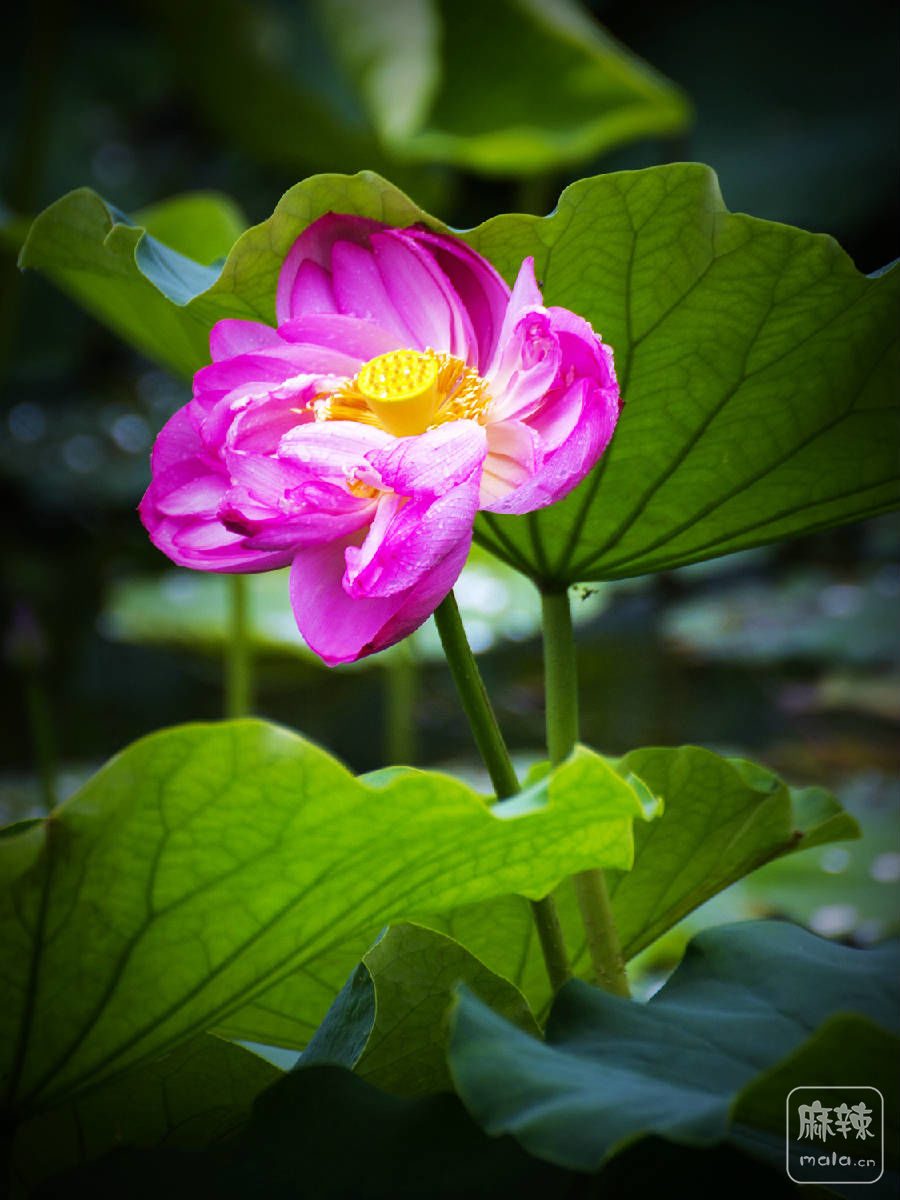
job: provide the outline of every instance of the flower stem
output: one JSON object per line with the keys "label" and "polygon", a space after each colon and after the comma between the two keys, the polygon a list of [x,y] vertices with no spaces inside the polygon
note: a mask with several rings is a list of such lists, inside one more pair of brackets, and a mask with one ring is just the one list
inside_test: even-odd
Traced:
{"label": "flower stem", "polygon": [[247,579],[242,574],[229,575],[229,622],[226,658],[225,707],[228,718],[238,718],[248,716],[252,706],[252,668],[248,613]]}
{"label": "flower stem", "polygon": [[[556,765],[568,757],[578,739],[579,725],[576,654],[568,591],[542,591],[547,741],[552,765]],[[631,995],[604,873],[600,868],[575,874],[573,881],[598,986],[611,993],[625,998]]]}
{"label": "flower stem", "polygon": [[[450,669],[479,750],[499,800],[511,796],[520,791],[520,785],[465,632],[452,589],[435,611],[435,621]],[[530,903],[551,985],[555,991],[572,976],[556,907],[551,895]]]}

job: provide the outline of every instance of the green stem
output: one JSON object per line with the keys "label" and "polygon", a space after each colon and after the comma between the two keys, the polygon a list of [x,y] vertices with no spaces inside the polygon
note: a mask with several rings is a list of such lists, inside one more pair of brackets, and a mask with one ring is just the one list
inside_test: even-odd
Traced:
{"label": "green stem", "polygon": [[[454,594],[451,590],[435,612],[435,621],[450,669],[479,750],[499,800],[511,796],[520,791],[520,785],[474,657],[467,639]],[[548,896],[530,903],[551,985],[555,991],[572,976],[558,914],[552,897]]]}
{"label": "green stem", "polygon": [[499,800],[514,795],[521,789],[505,743],[466,635],[454,594],[452,589],[435,611],[435,621],[445,654],[465,712],[470,724],[477,745]]}
{"label": "green stem", "polygon": [[[576,653],[568,591],[542,591],[547,743],[553,766],[567,758],[578,740],[579,726]],[[599,868],[578,873],[573,880],[597,983],[604,990],[623,997],[631,996],[604,872]]]}
{"label": "green stem", "polygon": [[252,709],[252,670],[250,636],[248,614],[248,596],[247,581],[244,575],[233,575],[229,578],[229,599],[230,603],[228,637],[226,656],[225,710],[228,717],[239,718],[247,716]]}

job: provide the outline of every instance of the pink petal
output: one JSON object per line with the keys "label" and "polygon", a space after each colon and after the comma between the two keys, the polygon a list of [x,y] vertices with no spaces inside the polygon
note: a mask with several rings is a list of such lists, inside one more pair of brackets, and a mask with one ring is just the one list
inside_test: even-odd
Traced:
{"label": "pink petal", "polygon": [[329,665],[352,661],[372,652],[374,639],[403,605],[403,597],[350,598],[341,583],[345,568],[344,553],[351,544],[350,537],[300,549],[294,556],[290,576],[290,601],[299,630],[310,647]]}
{"label": "pink petal", "polygon": [[203,444],[192,417],[190,405],[185,405],[169,418],[157,436],[151,455],[151,469],[154,476],[187,459],[195,457],[203,453]]}
{"label": "pink petal", "polygon": [[359,536],[298,551],[292,565],[290,585],[291,602],[298,626],[308,645],[329,665],[356,660],[395,644],[421,625],[449,592],[464,566],[471,544],[471,528],[468,536],[460,539],[446,556],[414,586],[405,592],[387,596],[351,598],[341,585],[345,552],[359,543]]}
{"label": "pink petal", "polygon": [[258,322],[235,319],[223,319],[216,323],[210,333],[210,344],[211,356],[214,362],[263,349],[277,347],[280,343],[279,332],[269,326]]}
{"label": "pink petal", "polygon": [[[279,302],[276,309],[280,323],[300,314],[337,314],[338,310],[333,291],[330,272],[316,262],[306,260],[299,264],[291,292],[284,305]],[[279,289],[279,301],[281,294]]]}
{"label": "pink petal", "polygon": [[207,450],[217,458],[221,458],[227,448],[274,454],[282,435],[297,425],[313,419],[313,414],[305,408],[321,389],[321,376],[296,376],[271,390],[264,386],[262,391],[239,388],[227,394],[211,409],[201,425],[200,433]]}
{"label": "pink petal", "polygon": [[197,516],[214,514],[228,486],[227,478],[222,474],[212,474],[197,464],[195,477],[176,482],[174,478],[184,473],[176,468],[156,478],[156,505],[160,512],[168,516]]}
{"label": "pink petal", "polygon": [[485,429],[473,420],[450,421],[416,436],[390,440],[382,447],[367,454],[367,460],[379,474],[384,486],[406,496],[417,494],[439,495],[468,480],[480,469],[487,449]]}
{"label": "pink petal", "polygon": [[224,432],[222,443],[225,448],[226,459],[229,450],[260,454],[275,454],[282,437],[300,424],[311,421],[313,414],[300,411],[308,400],[312,399],[318,390],[314,383],[285,397],[277,394],[249,405],[234,416]]}
{"label": "pink petal", "polygon": [[279,455],[302,465],[310,474],[325,478],[370,480],[374,473],[366,457],[370,452],[379,450],[395,441],[390,435],[376,427],[352,421],[326,421],[296,426],[282,438],[278,451]]}
{"label": "pink petal", "polygon": [[478,502],[478,489],[486,448],[485,432],[476,422],[462,421],[447,424],[417,436],[397,440],[380,451],[369,453],[368,460],[381,477],[382,487],[393,490],[379,500],[377,514],[361,548],[347,548],[344,588],[353,596],[390,595],[414,587],[463,541],[469,542]]}
{"label": "pink petal", "polygon": [[376,263],[388,294],[401,319],[412,334],[415,346],[421,349],[430,348],[439,353],[458,353],[466,348],[462,345],[463,325],[451,308],[447,291],[438,281],[442,276],[435,264],[413,244],[407,244],[388,232],[371,237]]}
{"label": "pink petal", "polygon": [[315,221],[297,238],[285,259],[280,272],[276,300],[278,324],[309,311],[322,312],[337,311],[336,307],[325,307],[329,303],[333,305],[333,296],[330,285],[331,249],[336,241],[352,242],[360,246],[368,246],[371,233],[387,227],[382,223],[360,217],[330,212]]}
{"label": "pink petal", "polygon": [[590,472],[610,441],[618,416],[618,391],[614,388],[600,388],[593,380],[583,379],[573,384],[563,401],[564,406],[575,405],[579,410],[570,435],[556,450],[547,456],[541,468],[528,480],[503,497],[482,505],[486,510],[499,513],[524,513],[549,505],[567,494]]}
{"label": "pink petal", "polygon": [[488,451],[480,483],[479,508],[489,508],[534,476],[543,465],[544,453],[539,434],[523,422],[508,421],[487,426],[487,439]]}
{"label": "pink petal", "polygon": [[372,640],[369,652],[377,652],[398,642],[419,627],[434,611],[454,585],[464,566],[471,546],[471,530],[468,537],[461,538],[446,557],[421,579],[419,583],[403,595],[403,603],[387,621]]}
{"label": "pink petal", "polygon": [[352,596],[384,596],[409,591],[440,566],[444,559],[461,543],[469,544],[478,503],[478,473],[461,485],[436,497],[422,497],[406,500],[396,496],[386,496],[379,503],[379,511],[361,548],[347,548],[347,569],[344,579],[345,590]]}
{"label": "pink petal", "polygon": [[487,378],[492,400],[488,413],[489,422],[524,418],[539,407],[558,377],[562,361],[561,350],[552,329],[551,319],[544,310],[529,310],[520,317],[511,334],[500,346]]}
{"label": "pink petal", "polygon": [[361,362],[356,355],[310,342],[283,341],[281,351],[272,351],[273,355],[277,353],[280,359],[292,365],[292,375],[309,375],[353,377]]}
{"label": "pink petal", "polygon": [[278,509],[283,504],[286,494],[306,481],[308,477],[307,473],[289,460],[268,455],[233,451],[228,453],[227,460],[232,486],[243,489],[258,504],[270,509]]}
{"label": "pink petal", "polygon": [[227,393],[240,386],[252,383],[256,385],[281,382],[297,372],[297,368],[288,356],[289,346],[281,341],[282,356],[276,357],[260,352],[240,355],[214,363],[198,371],[194,377],[194,391]]}
{"label": "pink petal", "polygon": [[[290,360],[291,346],[281,341],[284,353],[282,357],[277,358],[261,353],[240,356],[215,363],[198,371],[194,378],[194,404],[208,443],[220,444],[227,432],[230,414],[247,406],[254,399],[264,399],[300,374],[298,365]],[[306,376],[306,382],[312,380],[316,376]]]}
{"label": "pink petal", "polygon": [[533,257],[527,257],[522,262],[505,311],[497,343],[498,351],[510,339],[517,324],[526,309],[543,309],[543,298],[535,279]]}
{"label": "pink petal", "polygon": [[583,406],[581,394],[577,387],[571,386],[564,391],[554,390],[547,398],[544,404],[527,418],[527,426],[538,436],[545,457],[550,455],[572,435],[582,415]]}
{"label": "pink petal", "polygon": [[372,255],[369,251],[351,242],[339,241],[333,246],[331,258],[333,288],[340,313],[373,321],[398,338],[403,345],[423,349],[416,341],[395,307]]}
{"label": "pink petal", "polygon": [[583,376],[592,377],[602,388],[616,382],[611,349],[603,343],[588,321],[566,309],[551,306],[547,311],[563,357],[562,372],[571,379]]}
{"label": "pink petal", "polygon": [[279,346],[217,362],[198,371],[194,378],[195,391],[218,392],[224,395],[240,388],[261,393],[272,390],[272,385],[282,384],[299,375],[332,375],[344,378],[354,375],[359,363],[358,359],[333,349],[307,343],[299,344],[279,339]]}
{"label": "pink petal", "polygon": [[307,469],[287,459],[260,455],[232,453],[227,457],[233,483],[219,509],[220,518],[229,530],[241,532],[247,539],[247,548],[262,549],[293,548],[313,542],[332,541],[369,524],[375,514],[375,501],[352,495],[344,484],[337,485],[310,477]]}
{"label": "pink petal", "polygon": [[298,238],[285,260],[281,275],[289,276],[293,262],[309,260],[327,269],[330,263],[332,248],[337,241],[348,241],[364,247],[369,247],[371,235],[388,227],[385,223],[359,216],[330,211],[311,223]]}
{"label": "pink petal", "polygon": [[364,541],[360,547],[350,546],[346,549],[345,560],[347,569],[342,583],[349,595],[362,596],[369,594],[389,594],[407,585],[401,583],[397,588],[380,590],[369,593],[365,587],[357,586],[360,574],[370,567],[373,559],[381,548],[399,512],[408,502],[404,497],[391,493],[383,493],[377,501],[374,514]]}
{"label": "pink petal", "polygon": [[139,507],[140,515],[154,545],[178,565],[195,569],[219,572],[263,571],[285,566],[290,560],[290,553],[263,553],[245,548],[241,537],[228,531],[216,517],[199,517],[195,518],[167,517],[156,508],[150,486]]}
{"label": "pink petal", "polygon": [[171,549],[164,550],[177,564],[197,569],[218,572],[250,573],[279,569],[289,564],[292,556],[291,550],[268,553],[247,549],[241,537],[230,532],[218,521],[197,521],[183,526],[173,535]]}
{"label": "pink petal", "polygon": [[308,484],[288,491],[280,508],[257,505],[256,498],[243,487],[235,487],[228,492],[219,510],[219,517],[225,527],[232,532],[240,534],[246,550],[295,552],[300,547],[334,541],[369,525],[375,513],[375,502],[359,499],[336,485]]}
{"label": "pink petal", "polygon": [[[152,481],[139,505],[139,514],[154,544],[177,564],[197,569],[216,571],[272,569],[286,564],[291,556],[264,554],[245,548],[240,537],[225,528],[219,520],[218,511],[229,485],[229,480],[222,464],[209,457],[195,432],[192,440],[182,435],[189,420],[183,408],[173,421],[174,439],[168,438],[165,427],[158,440],[159,452],[155,455]],[[185,458],[176,457],[184,451]]]}
{"label": "pink petal", "polygon": [[224,549],[231,551],[240,550],[242,538],[226,529],[218,520],[198,520],[183,524],[173,538],[175,545],[185,553],[193,552],[202,556],[205,562],[211,552]]}
{"label": "pink petal", "polygon": [[400,338],[371,321],[336,313],[332,314],[309,313],[290,320],[279,326],[279,336],[290,342],[304,342],[337,350],[361,362],[402,347],[406,345]]}
{"label": "pink petal", "polygon": [[417,228],[403,230],[403,235],[427,249],[448,279],[470,319],[477,337],[477,358],[474,363],[483,373],[491,361],[499,336],[510,293],[509,288],[490,263],[460,240]]}

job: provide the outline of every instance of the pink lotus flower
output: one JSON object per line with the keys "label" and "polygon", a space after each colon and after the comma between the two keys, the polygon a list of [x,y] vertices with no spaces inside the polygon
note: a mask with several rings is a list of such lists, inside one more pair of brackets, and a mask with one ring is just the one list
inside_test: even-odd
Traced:
{"label": "pink lotus flower", "polygon": [[250,321],[222,320],[210,332],[212,364],[196,372],[193,399],[167,422],[154,445],[151,483],[139,507],[154,544],[179,565],[210,571],[253,572],[291,566],[290,597],[297,624],[308,644],[330,665],[353,660],[396,643],[420,625],[451,589],[467,558],[476,512],[523,513],[546,506],[569,492],[592,468],[612,437],[620,406],[612,354],[585,320],[562,308],[544,307],[530,258],[524,260],[512,293],[491,265],[461,241],[416,227],[399,230],[369,219],[331,213],[320,218],[298,238],[282,266],[277,291],[277,328]]}

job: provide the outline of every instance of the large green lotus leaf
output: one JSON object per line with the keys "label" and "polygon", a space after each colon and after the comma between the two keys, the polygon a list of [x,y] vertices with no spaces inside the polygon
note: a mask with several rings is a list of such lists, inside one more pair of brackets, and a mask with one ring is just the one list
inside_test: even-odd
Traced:
{"label": "large green lotus leaf", "polygon": [[87,1093],[32,1118],[16,1130],[12,1150],[13,1195],[29,1195],[41,1179],[71,1167],[93,1161],[120,1145],[199,1149],[230,1135],[246,1122],[256,1097],[279,1078],[281,1072],[265,1060],[223,1039],[201,1035],[161,1058],[141,1064]]}
{"label": "large green lotus leaf", "polygon": [[214,1032],[222,1037],[295,1051],[303,1050],[310,1042],[342,988],[378,935],[378,927],[369,929],[346,940],[293,971],[290,975],[265,990],[263,994],[230,1013],[216,1024]]}
{"label": "large green lotus leaf", "polygon": [[[730,1136],[731,1141],[750,1150],[771,1163],[783,1166],[785,1161],[785,1099],[794,1086],[815,1087],[846,1087],[849,1081],[864,1085],[873,1079],[881,1091],[884,1104],[884,1148],[887,1167],[884,1188],[873,1189],[872,1195],[896,1196],[898,1191],[897,1169],[900,1163],[900,1079],[897,1036],[864,1019],[844,1014],[831,1017],[815,1034],[796,1051],[757,1078],[741,1092],[732,1110],[733,1127]],[[849,1185],[847,1195],[858,1195],[858,1186]]]}
{"label": "large green lotus leaf", "polygon": [[581,748],[546,782],[490,809],[483,798],[450,777],[407,769],[376,783],[358,781],[330,755],[286,730],[255,721],[175,727],[129,746],[50,817],[0,841],[4,884],[0,924],[3,966],[0,1018],[9,1104],[26,1113],[45,1107],[205,1031],[298,968],[313,971],[318,957],[381,925],[512,891],[538,898],[569,874],[596,862],[625,869],[632,859],[632,820],[646,815],[638,796],[601,758]]}
{"label": "large green lotus leaf", "polygon": [[[859,1036],[868,1042],[868,1021],[891,1031],[896,1021],[898,950],[893,944],[862,952],[828,942],[784,922],[750,922],[706,931],[695,938],[671,980],[646,1004],[635,1004],[571,980],[557,996],[543,1043],[527,1036],[462,990],[450,1050],[451,1071],[465,1105],[489,1134],[511,1133],[534,1155],[574,1169],[595,1170],[620,1147],[650,1132],[690,1144],[716,1143],[727,1136],[731,1111],[745,1088],[802,1046],[830,1016],[853,1013],[867,1019]],[[841,1047],[842,1062],[854,1079],[854,1030]],[[896,1052],[893,1060],[884,1061],[872,1086],[894,1074]],[[784,1093],[778,1097],[778,1113],[784,1113]]]}
{"label": "large green lotus leaf", "polygon": [[408,1099],[389,1095],[338,1066],[314,1066],[288,1073],[259,1097],[249,1125],[233,1139],[202,1152],[123,1150],[94,1165],[51,1180],[39,1200],[69,1200],[74,1195],[90,1195],[93,1200],[153,1200],[195,1200],[199,1196],[214,1196],[219,1200],[244,1200],[258,1196],[273,1200],[416,1200],[423,1198],[488,1200],[507,1195],[533,1200],[567,1196],[579,1177],[528,1156],[512,1138],[491,1138],[482,1132],[453,1094]]}
{"label": "large green lotus leaf", "polygon": [[[738,760],[730,760],[698,747],[639,749],[618,762],[619,771],[634,775],[663,800],[663,813],[647,828],[635,826],[635,861],[630,872],[606,871],[614,914],[625,956],[630,959],[701,904],[771,859],[825,843],[859,836],[858,826],[829,794],[819,789],[791,790],[774,774]],[[515,982],[537,1012],[543,1011],[551,997],[528,907],[519,897],[509,896],[488,902],[466,906],[428,922],[467,946],[492,970]],[[574,890],[568,879],[556,890],[555,897],[575,974],[587,980],[594,978]]]}
{"label": "large green lotus leaf", "polygon": [[234,244],[247,228],[247,221],[241,209],[229,197],[213,192],[196,192],[173,197],[143,209],[134,215],[134,223],[145,229],[155,239],[171,249],[203,265],[209,265],[220,259],[224,259]]}
{"label": "large green lotus leaf", "polygon": [[497,217],[472,232],[467,239],[510,277],[526,254],[533,254],[547,302],[571,308],[588,318],[614,349],[624,407],[612,445],[588,479],[559,505],[530,517],[499,519],[482,513],[476,528],[483,542],[535,576],[555,583],[625,577],[681,565],[883,512],[900,502],[898,375],[900,269],[865,278],[832,239],[726,211],[712,170],[698,165],[682,164],[579,181],[564,192],[555,213],[547,218]]}
{"label": "large green lotus leaf", "polygon": [[712,896],[765,863],[786,854],[860,836],[859,827],[828,792],[821,788],[791,789],[776,775],[762,766],[739,759],[726,759],[699,747],[653,748],[633,751],[618,762],[618,770],[638,776],[650,789],[664,798],[667,827],[661,837],[637,839],[634,872],[609,872],[609,886],[624,953],[630,958]]}
{"label": "large green lotus leaf", "polygon": [[494,1010],[533,1036],[540,1037],[540,1029],[525,999],[513,984],[488,970],[473,954],[447,936],[417,925],[406,923],[391,927],[364,956],[301,1057],[301,1067],[326,1062],[354,1069],[356,1074],[392,1094],[410,1096],[453,1090],[446,1062],[447,1020],[456,983],[462,982]]}
{"label": "large green lotus leaf", "polygon": [[637,969],[654,973],[676,963],[690,937],[702,928],[726,922],[772,916],[793,921],[823,936],[866,944],[899,934],[900,916],[897,904],[897,847],[900,842],[900,815],[895,808],[896,780],[869,772],[842,782],[841,802],[846,812],[856,820],[863,835],[850,843],[815,846],[810,853],[781,855],[745,877],[694,912],[638,956]]}
{"label": "large green lotus leaf", "polygon": [[[616,42],[572,0],[497,0],[489,6],[477,0],[408,0],[377,7],[360,0],[316,0],[323,30],[383,140],[399,159],[445,162],[492,175],[542,171],[581,161],[638,138],[683,132],[690,119],[690,105],[676,87]],[[515,70],[498,69],[498,64],[515,62]]]}
{"label": "large green lotus leaf", "polygon": [[[832,239],[726,212],[712,170],[689,163],[584,179],[565,190],[551,217],[499,216],[462,235],[512,280],[524,256],[533,255],[548,304],[562,304],[587,317],[614,348],[625,405],[613,444],[591,476],[565,501],[531,517],[478,517],[475,533],[484,545],[527,574],[556,586],[580,579],[619,578],[664,569],[872,515],[898,503],[897,332],[899,270],[864,278]],[[277,271],[292,242],[307,224],[330,209],[379,218],[401,226],[418,220],[445,229],[380,177],[363,172],[356,176],[315,176],[287,191],[272,217],[239,238],[220,273],[169,250],[86,189],[67,195],[36,218],[19,260],[23,266],[37,267],[142,350],[186,375],[207,361],[208,330],[221,317],[251,317],[273,322]]]}
{"label": "large green lotus leaf", "polygon": [[[682,920],[685,915],[761,864],[830,842],[860,836],[856,822],[822,789],[791,790],[772,772],[740,760],[730,760],[698,747],[639,749],[618,762],[618,770],[638,778],[663,800],[663,812],[651,824],[634,826],[635,856],[631,872],[607,871],[614,913],[628,959]],[[526,997],[534,1013],[545,1014],[552,995],[529,904],[520,896],[508,895],[461,906],[419,921],[453,938],[496,975],[512,983]],[[339,988],[359,957],[357,943],[334,955],[331,972],[319,987],[302,973],[286,979],[225,1024],[222,1033],[299,1049],[307,1043],[324,994]],[[593,973],[572,881],[566,879],[553,893],[575,975],[591,982]]]}
{"label": "large green lotus leaf", "polygon": [[275,324],[275,293],[279,269],[294,240],[307,225],[329,210],[350,212],[403,226],[426,218],[435,228],[443,228],[394,187],[367,171],[354,176],[315,176],[287,191],[269,220],[250,229],[235,242],[223,266],[205,266],[164,244],[92,191],[83,187],[66,195],[36,217],[20,256],[20,266],[43,269],[61,288],[137,348],[178,373],[189,376],[209,361],[209,332],[214,322],[226,317],[256,319]]}
{"label": "large green lotus leaf", "polygon": [[[477,1127],[455,1096],[443,1095],[414,1099],[392,1097],[338,1067],[318,1066],[289,1073],[259,1098],[250,1125],[231,1142],[199,1153],[121,1151],[94,1166],[51,1180],[40,1200],[70,1200],[71,1195],[86,1194],[97,1200],[156,1200],[160,1196],[188,1200],[204,1194],[231,1200],[263,1195],[274,1200],[399,1200],[513,1197],[528,1200],[568,1197],[586,1199],[626,1195],[632,1200],[659,1200],[661,1179],[690,1179],[693,1196],[718,1197],[725,1178],[733,1200],[796,1200],[796,1187],[785,1177],[783,1157],[774,1170],[726,1145],[700,1148],[677,1145],[658,1137],[645,1138],[618,1155],[593,1179],[528,1156],[511,1137],[490,1138]],[[831,1195],[813,1187],[804,1192],[815,1200]]]}
{"label": "large green lotus leaf", "polygon": [[[545,962],[540,951],[531,908],[522,895],[493,894],[490,900],[452,908],[449,915],[418,915],[418,923],[454,939],[449,947],[438,941],[447,962],[457,962],[471,980],[483,970],[509,984],[517,995],[525,994],[532,1007],[548,1002],[551,994]],[[307,1046],[331,1002],[374,940],[377,929],[332,948],[328,954],[317,957],[311,967],[294,971],[217,1026],[218,1034],[300,1051]],[[573,892],[563,884],[555,892],[570,938],[581,944],[583,930]],[[573,762],[568,785],[591,789],[594,785],[590,772],[576,773]],[[391,768],[363,778],[368,780],[402,778],[407,768]],[[658,819],[659,805],[640,793],[644,814]],[[528,788],[517,799],[505,802],[505,807],[529,805]],[[361,1017],[362,1039],[357,1050],[361,1053],[372,1023]],[[347,1065],[357,1060],[343,1050],[337,1061]],[[392,939],[376,958],[377,963],[394,943]],[[507,993],[505,1005],[518,1002]],[[365,979],[361,994],[368,995]],[[489,966],[480,961],[486,954]],[[588,970],[586,948],[584,969]]]}

